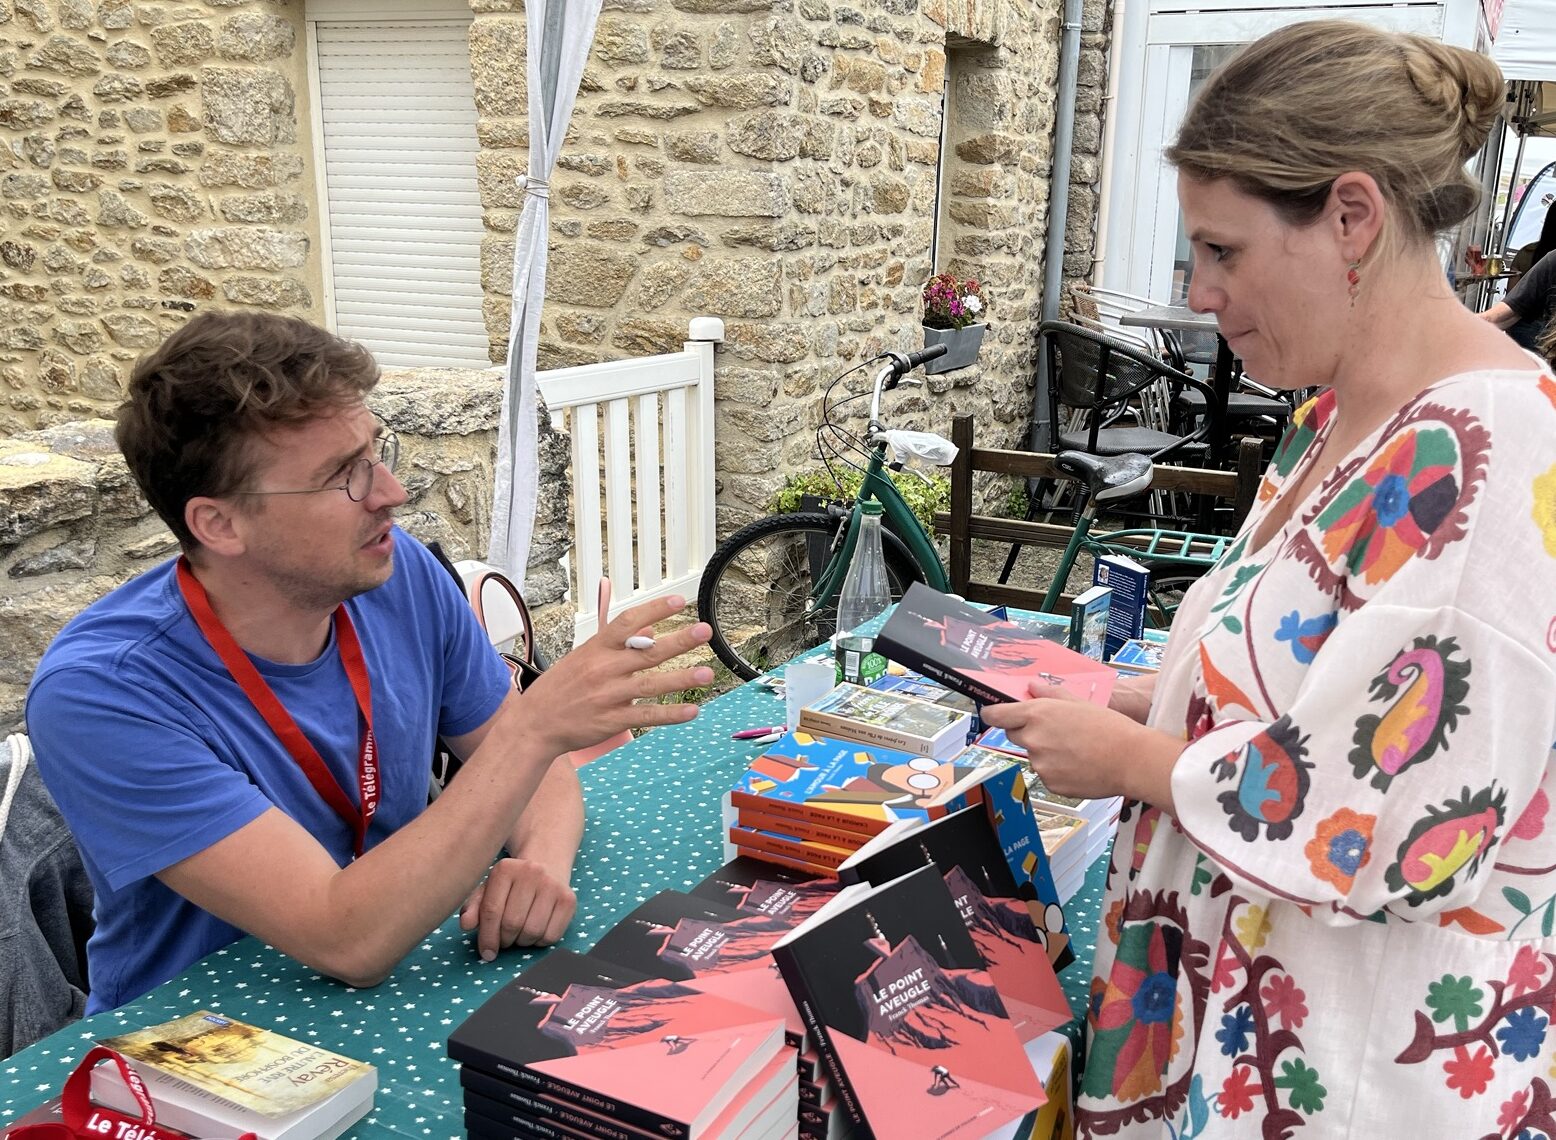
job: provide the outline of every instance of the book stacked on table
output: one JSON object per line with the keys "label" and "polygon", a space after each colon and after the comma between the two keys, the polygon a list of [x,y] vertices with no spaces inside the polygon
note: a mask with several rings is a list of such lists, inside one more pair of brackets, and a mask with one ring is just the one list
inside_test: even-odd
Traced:
{"label": "book stacked on table", "polygon": [[902,820],[874,838],[839,868],[839,882],[849,885],[860,882],[879,886],[927,865],[938,869],[964,923],[986,964],[990,978],[999,992],[1017,1036],[1025,1042],[1069,1021],[1072,1015],[1047,952],[1039,912],[1022,896],[987,813],[978,804],[935,821]]}
{"label": "book stacked on table", "polygon": [[783,1020],[785,1041],[790,1047],[790,1073],[797,1093],[791,1123],[806,1140],[821,1140],[846,1130],[846,1122],[835,1113],[835,1100],[827,1076],[817,1063],[816,1047],[771,955],[771,946],[837,894],[837,880],[816,878],[746,859],[736,859],[689,893],[666,891],[653,896],[622,919],[595,944],[589,954],[637,972],[663,978],[776,1015]]}
{"label": "book stacked on table", "polygon": [[861,883],[848,887],[773,947],[773,955],[816,1043],[820,1063],[830,1079],[838,1105],[860,1140],[942,1136],[1010,1136],[1016,1125],[1045,1102],[1043,1087],[941,873],[933,866],[923,866],[878,886]]}
{"label": "book stacked on table", "polygon": [[729,857],[744,854],[815,873],[829,874],[863,842],[899,818],[936,818],[983,798],[982,785],[994,771],[985,756],[975,763],[956,758],[937,759],[916,753],[824,737],[802,729],[787,734],[765,747],[726,795]]}
{"label": "book stacked on table", "polygon": [[811,734],[937,758],[948,757],[964,748],[971,732],[972,715],[964,710],[878,687],[881,677],[867,687],[844,683],[801,710],[798,729]]}
{"label": "book stacked on table", "polygon": [[1084,799],[1055,793],[1046,787],[1038,774],[1025,766],[1026,750],[1011,740],[999,729],[989,729],[978,740],[976,747],[1022,759],[1025,779],[1034,810],[1039,816],[1039,829],[1042,834],[1056,888],[1061,900],[1068,901],[1080,888],[1091,865],[1107,851],[1116,832],[1123,797]]}
{"label": "book stacked on table", "polygon": [[798,1097],[794,1051],[784,1040],[784,1019],[674,980],[646,975],[596,956],[554,949],[485,1002],[448,1038],[448,1054],[459,1063],[467,1134],[486,1140],[539,1136],[600,1137],[610,1140],[763,1140],[794,1135]]}
{"label": "book stacked on table", "polygon": [[[100,1041],[120,1053],[140,1076],[155,1106],[157,1123],[197,1137],[232,1136],[250,1131],[265,1140],[329,1140],[342,1134],[371,1110],[378,1079],[374,1067],[307,1043],[204,1010],[175,1020]],[[92,1100],[114,1110],[139,1116],[139,1108],[132,1094],[110,1065],[99,1065],[91,1074]]]}

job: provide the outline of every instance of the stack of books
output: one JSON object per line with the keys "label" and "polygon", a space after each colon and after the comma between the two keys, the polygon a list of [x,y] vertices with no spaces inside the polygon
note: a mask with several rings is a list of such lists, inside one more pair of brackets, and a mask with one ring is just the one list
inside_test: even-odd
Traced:
{"label": "stack of books", "polygon": [[1009,739],[1001,729],[990,729],[978,738],[977,747],[1023,760],[1023,774],[1048,857],[1057,892],[1061,900],[1067,902],[1083,884],[1088,868],[1107,851],[1116,833],[1123,797],[1080,799],[1053,792],[1045,786],[1040,776],[1025,766],[1026,750]]}
{"label": "stack of books", "polygon": [[[378,1079],[374,1067],[306,1043],[205,1010],[175,1020],[100,1041],[120,1053],[140,1076],[155,1105],[157,1123],[197,1137],[230,1136],[251,1132],[266,1140],[334,1140],[371,1110]],[[131,1092],[111,1065],[99,1065],[91,1073],[91,1098],[100,1105],[139,1118],[141,1112]]]}
{"label": "stack of books", "polygon": [[819,1058],[854,1137],[865,1140],[942,1136],[1011,1136],[1017,1124],[1045,1103],[1045,1093],[971,933],[936,866],[924,866],[877,886],[861,883],[850,886],[774,946],[773,955],[815,1041]]}
{"label": "stack of books", "polygon": [[[802,729],[788,733],[765,748],[725,797],[730,857],[748,855],[812,873],[834,874],[838,865],[873,835],[900,818],[935,818],[982,799],[982,785],[995,770],[986,753],[970,760],[959,755],[946,759],[826,737]],[[1007,756],[993,761],[999,767],[1009,767],[1015,762]]]}
{"label": "stack of books", "polygon": [[539,1136],[638,1138],[651,1136],[705,1140],[761,1140],[793,1134],[799,1109],[794,1051],[785,1043],[783,1018],[671,980],[643,974],[599,957],[556,948],[485,1002],[448,1038],[448,1054],[460,1063],[466,1133],[481,1140]]}

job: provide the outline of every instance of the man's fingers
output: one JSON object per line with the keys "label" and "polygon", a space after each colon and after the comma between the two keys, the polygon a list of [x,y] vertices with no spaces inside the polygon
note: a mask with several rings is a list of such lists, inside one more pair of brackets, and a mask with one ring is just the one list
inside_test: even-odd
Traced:
{"label": "man's fingers", "polygon": [[477,937],[477,947],[483,961],[493,961],[502,945],[503,924],[512,888],[511,880],[505,875],[499,875],[495,873],[489,877],[479,908],[479,925]]}
{"label": "man's fingers", "polygon": [[672,595],[643,602],[628,608],[600,629],[600,635],[611,646],[625,646],[626,638],[645,627],[651,627],[683,610],[687,604],[685,598],[679,595]]}
{"label": "man's fingers", "polygon": [[576,912],[576,895],[570,890],[563,890],[553,909],[550,920],[541,936],[541,944],[548,945],[553,944],[561,938]]}
{"label": "man's fingers", "polygon": [[479,920],[479,901],[483,892],[483,887],[477,887],[467,898],[462,905],[459,914],[459,925],[462,930],[467,932],[476,928]]}
{"label": "man's fingers", "polygon": [[634,695],[637,699],[653,699],[703,687],[711,683],[713,679],[713,670],[705,665],[676,670],[639,672],[633,679]]}

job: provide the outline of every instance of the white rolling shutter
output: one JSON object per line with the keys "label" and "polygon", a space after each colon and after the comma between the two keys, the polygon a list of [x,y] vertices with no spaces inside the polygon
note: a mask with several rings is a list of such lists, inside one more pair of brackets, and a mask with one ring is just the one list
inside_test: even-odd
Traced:
{"label": "white rolling shutter", "polygon": [[327,224],[328,263],[336,331],[366,345],[384,366],[490,365],[480,283],[480,247],[483,229],[476,170],[476,116],[469,60],[469,18],[426,20],[319,20],[315,26]]}

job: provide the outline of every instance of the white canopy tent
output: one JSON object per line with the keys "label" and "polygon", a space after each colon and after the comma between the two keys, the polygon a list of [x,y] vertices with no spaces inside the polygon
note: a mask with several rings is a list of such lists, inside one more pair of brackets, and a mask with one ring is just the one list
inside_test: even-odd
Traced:
{"label": "white canopy tent", "polygon": [[549,180],[561,149],[603,0],[530,0],[526,6],[528,52],[527,73],[530,140],[528,174],[519,180],[527,192],[516,232],[507,369],[494,482],[492,529],[487,558],[522,584],[527,568],[538,488],[536,369],[541,307],[544,299],[549,227]]}

